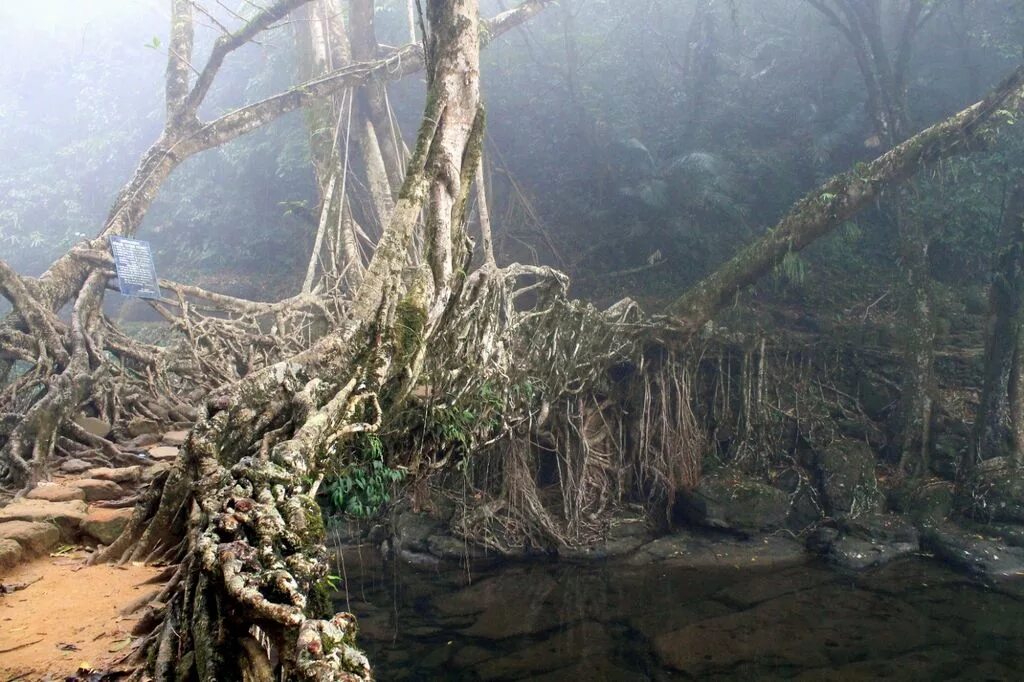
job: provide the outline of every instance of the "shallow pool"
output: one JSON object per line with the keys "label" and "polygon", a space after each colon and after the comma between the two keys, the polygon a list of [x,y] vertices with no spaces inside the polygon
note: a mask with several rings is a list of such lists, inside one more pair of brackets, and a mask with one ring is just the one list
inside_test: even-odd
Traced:
{"label": "shallow pool", "polygon": [[557,680],[781,679],[1024,680],[1024,601],[1010,590],[986,588],[924,557],[857,575],[841,574],[815,563],[776,571],[671,569],[664,566],[533,564],[506,564],[484,570],[423,571],[383,562],[372,552],[348,551],[345,563],[351,609],[360,617],[361,639],[381,680]]}

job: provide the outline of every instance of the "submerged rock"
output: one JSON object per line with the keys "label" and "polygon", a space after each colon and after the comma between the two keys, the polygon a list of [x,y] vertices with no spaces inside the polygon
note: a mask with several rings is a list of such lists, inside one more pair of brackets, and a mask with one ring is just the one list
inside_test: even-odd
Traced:
{"label": "submerged rock", "polygon": [[631,565],[644,565],[661,562],[671,566],[697,569],[720,568],[779,568],[806,562],[808,556],[803,546],[794,540],[777,536],[765,536],[746,539],[701,537],[688,533],[678,533],[655,540],[642,547],[626,562]]}
{"label": "submerged rock", "polygon": [[[659,658],[666,666],[695,677],[707,677],[721,674],[733,676],[741,665],[769,665],[772,669],[791,668],[796,670],[823,667],[861,660],[870,657],[892,656],[917,649],[930,641],[955,639],[953,628],[937,629],[936,624],[909,605],[878,595],[854,591],[844,585],[827,584],[817,588],[798,591],[739,612],[705,620],[654,638],[654,648]],[[859,636],[849,637],[855,631]]]}
{"label": "submerged rock", "polygon": [[782,527],[790,510],[790,498],[784,491],[756,480],[736,475],[719,474],[703,477],[695,489],[678,495],[673,513],[691,523],[748,534]]}
{"label": "submerged rock", "polygon": [[564,666],[567,660],[582,660],[603,655],[610,648],[612,641],[605,629],[599,622],[587,621],[558,632],[541,641],[499,658],[490,659],[473,668],[482,679],[518,679],[526,676],[533,677],[540,673],[552,671]]}

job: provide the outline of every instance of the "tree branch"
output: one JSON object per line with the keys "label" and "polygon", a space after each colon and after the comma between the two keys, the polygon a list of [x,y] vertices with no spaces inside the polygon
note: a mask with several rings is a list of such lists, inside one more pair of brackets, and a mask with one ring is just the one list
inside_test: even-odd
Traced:
{"label": "tree branch", "polygon": [[[390,82],[424,69],[423,48],[417,43],[395,49],[380,60],[353,64],[295,87],[287,91],[231,112],[202,126],[193,137],[199,151],[212,148],[262,126],[280,116],[308,105],[317,99],[331,95],[347,88],[360,86],[375,77]],[[534,16],[555,0],[527,0],[519,6],[498,15],[486,22],[482,45],[486,44]]]}
{"label": "tree branch", "polygon": [[[209,57],[193,88],[188,94],[184,109],[191,114],[195,113],[207,94],[226,56],[247,43],[260,33],[299,7],[311,1],[309,0],[279,0],[274,4],[258,13],[254,18],[236,32],[220,36],[216,41]],[[185,0],[174,0],[179,3]]]}

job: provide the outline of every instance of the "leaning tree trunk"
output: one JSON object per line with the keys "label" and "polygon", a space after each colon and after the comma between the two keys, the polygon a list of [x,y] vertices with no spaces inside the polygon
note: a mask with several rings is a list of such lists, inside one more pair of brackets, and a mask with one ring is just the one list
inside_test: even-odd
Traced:
{"label": "leaning tree trunk", "polygon": [[1004,210],[1000,234],[1000,244],[994,263],[986,327],[983,388],[977,415],[972,445],[963,462],[963,474],[969,474],[978,461],[1012,452],[1018,456],[1016,444],[1016,413],[1014,407],[1020,392],[1015,378],[1024,302],[1024,180],[1018,178],[1011,189]]}
{"label": "leaning tree trunk", "polygon": [[819,238],[827,234],[876,201],[883,191],[896,187],[917,173],[943,159],[985,149],[995,140],[997,128],[1023,112],[1024,104],[1024,66],[1016,70],[983,100],[913,136],[869,163],[858,165],[857,169],[833,177],[801,199],[775,226],[673,302],[667,310],[687,335],[698,332],[719,311],[733,302],[738,294],[774,268],[788,253],[802,250]]}
{"label": "leaning tree trunk", "polygon": [[[479,158],[483,116],[479,108],[479,25],[476,2],[465,0],[430,0],[426,8],[431,30],[428,100],[415,152],[391,220],[354,301],[350,321],[301,354],[264,369],[210,397],[205,415],[187,439],[175,470],[139,509],[125,533],[104,555],[112,559],[184,551],[178,571],[149,622],[155,626],[146,647],[150,671],[156,679],[323,680],[369,679],[369,663],[356,647],[354,618],[348,614],[331,615],[324,580],[326,573],[323,525],[315,499],[316,479],[353,433],[375,429],[391,403],[414,381],[418,356],[458,287],[459,256],[469,190]],[[412,273],[406,288],[401,277],[413,235],[424,207],[432,267]],[[176,532],[185,513],[189,516],[183,546]]]}

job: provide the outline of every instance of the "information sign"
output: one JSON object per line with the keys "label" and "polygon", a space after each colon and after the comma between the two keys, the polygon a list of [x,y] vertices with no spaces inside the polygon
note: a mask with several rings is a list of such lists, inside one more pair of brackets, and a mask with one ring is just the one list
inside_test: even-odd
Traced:
{"label": "information sign", "polygon": [[151,250],[148,242],[114,236],[109,238],[120,290],[123,295],[151,299],[161,299],[161,295]]}

